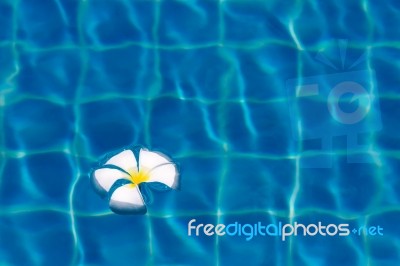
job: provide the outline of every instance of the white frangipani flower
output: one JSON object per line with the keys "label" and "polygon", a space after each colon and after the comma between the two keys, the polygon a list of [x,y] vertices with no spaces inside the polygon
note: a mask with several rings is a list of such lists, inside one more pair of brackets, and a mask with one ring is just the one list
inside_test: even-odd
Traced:
{"label": "white frangipani flower", "polygon": [[108,195],[110,209],[117,214],[145,214],[147,209],[138,184],[145,183],[152,185],[163,184],[163,186],[173,189],[177,189],[179,182],[179,174],[176,164],[167,156],[159,152],[153,152],[143,148],[137,149],[126,149],[106,160],[104,164],[91,173],[91,180],[95,189],[100,195],[104,196]]}

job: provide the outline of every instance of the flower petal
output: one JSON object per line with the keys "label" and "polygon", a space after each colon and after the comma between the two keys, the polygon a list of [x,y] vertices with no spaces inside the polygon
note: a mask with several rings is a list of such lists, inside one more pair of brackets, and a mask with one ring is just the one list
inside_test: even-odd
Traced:
{"label": "flower petal", "polygon": [[176,164],[171,163],[167,163],[169,164],[163,164],[156,167],[150,170],[149,175],[149,180],[146,182],[158,182],[162,183],[171,188],[175,189],[178,187],[179,181],[179,175]]}
{"label": "flower petal", "polygon": [[142,149],[140,150],[139,159],[139,168],[149,170],[163,164],[167,164],[171,163],[171,159],[165,155],[161,153],[148,151],[147,149]]}
{"label": "flower petal", "polygon": [[137,185],[132,184],[128,184],[120,187],[115,190],[111,196],[110,201],[110,207],[112,211],[118,214],[143,214],[147,212],[146,207]]}
{"label": "flower petal", "polygon": [[132,172],[136,172],[137,170],[137,162],[135,157],[132,151],[130,150],[125,150],[110,158],[105,164],[108,165],[114,165],[129,173]]}
{"label": "flower petal", "polygon": [[128,179],[129,181],[130,176],[126,173],[117,169],[107,168],[101,168],[97,169],[92,173],[91,180],[95,188],[98,193],[103,194],[107,193],[115,182],[119,179]]}

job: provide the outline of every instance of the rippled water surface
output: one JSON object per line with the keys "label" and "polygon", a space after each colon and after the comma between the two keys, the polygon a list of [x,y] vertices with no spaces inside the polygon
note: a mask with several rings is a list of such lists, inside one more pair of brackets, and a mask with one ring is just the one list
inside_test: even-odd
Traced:
{"label": "rippled water surface", "polygon": [[[398,265],[400,258],[400,228],[399,135],[398,119],[400,115],[399,70],[400,4],[396,1],[243,1],[236,0],[210,1],[34,0],[0,0],[0,19],[0,261],[2,265],[377,265]],[[323,112],[306,105],[305,112],[293,111],[288,101],[287,80],[338,73],[351,80],[354,76],[347,67],[365,52],[365,60],[352,70],[368,73],[357,77],[370,85],[373,76],[376,100],[380,103],[372,111],[380,114],[381,129],[374,120],[363,126],[363,142],[368,145],[369,163],[347,163],[346,135],[332,137],[332,168],[303,168],[302,144],[294,141],[293,135],[302,134],[307,128],[290,126],[303,121],[328,121]],[[88,174],[103,155],[131,144],[139,144],[168,153],[180,164],[182,179],[181,190],[156,194],[145,216],[122,216],[113,214],[105,201],[96,195],[89,182]],[[348,223],[352,229],[362,226],[382,226],[384,236],[297,236],[283,241],[277,236],[256,236],[248,242],[243,236],[188,236],[187,225],[192,218],[199,223],[305,223]],[[332,50],[342,40],[347,40],[347,54],[343,55]],[[314,59],[319,51],[326,52],[333,66]],[[329,124],[318,123],[328,136],[333,129]]]}

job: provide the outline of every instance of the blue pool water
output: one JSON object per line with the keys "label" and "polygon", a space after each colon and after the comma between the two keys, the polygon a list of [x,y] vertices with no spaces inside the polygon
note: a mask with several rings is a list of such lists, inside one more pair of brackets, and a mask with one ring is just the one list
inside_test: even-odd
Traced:
{"label": "blue pool water", "polygon": [[[400,203],[398,118],[400,114],[399,67],[400,6],[398,1],[303,1],[176,1],[40,0],[1,0],[0,5],[0,151],[0,265],[386,265],[398,265],[400,261]],[[367,131],[363,139],[373,160],[368,163],[347,163],[346,136],[332,137],[332,168],[303,167],[302,145],[293,140],[293,134],[300,134],[304,129],[290,126],[293,118],[297,122],[312,118],[326,120],[318,110],[305,106],[307,116],[288,105],[287,80],[340,73],[351,80],[348,68],[333,68],[314,59],[318,51],[327,50],[339,40],[347,40],[347,60],[353,62],[366,51],[366,60],[354,70],[374,70],[374,85],[379,106],[381,129],[374,128],[375,120],[362,128]],[[170,154],[181,166],[181,190],[156,194],[145,216],[121,216],[110,212],[106,201],[96,195],[89,181],[89,173],[103,155],[133,144],[138,144]],[[349,224],[350,229],[366,226],[382,226],[384,235],[314,236],[290,237],[283,242],[279,236],[256,236],[247,242],[244,236],[188,236],[188,222],[193,219],[202,224],[258,223]],[[340,56],[327,53],[334,65],[341,65]],[[328,135],[332,128],[328,124],[321,130]],[[371,72],[360,78],[370,80]]]}

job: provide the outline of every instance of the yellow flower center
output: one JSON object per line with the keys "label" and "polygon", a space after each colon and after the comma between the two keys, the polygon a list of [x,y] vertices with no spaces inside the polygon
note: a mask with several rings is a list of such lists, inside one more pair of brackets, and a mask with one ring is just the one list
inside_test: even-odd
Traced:
{"label": "yellow flower center", "polygon": [[130,179],[133,184],[133,185],[137,185],[143,182],[145,182],[149,179],[149,175],[148,171],[144,170],[138,170],[140,171],[132,170],[134,171],[129,171]]}

